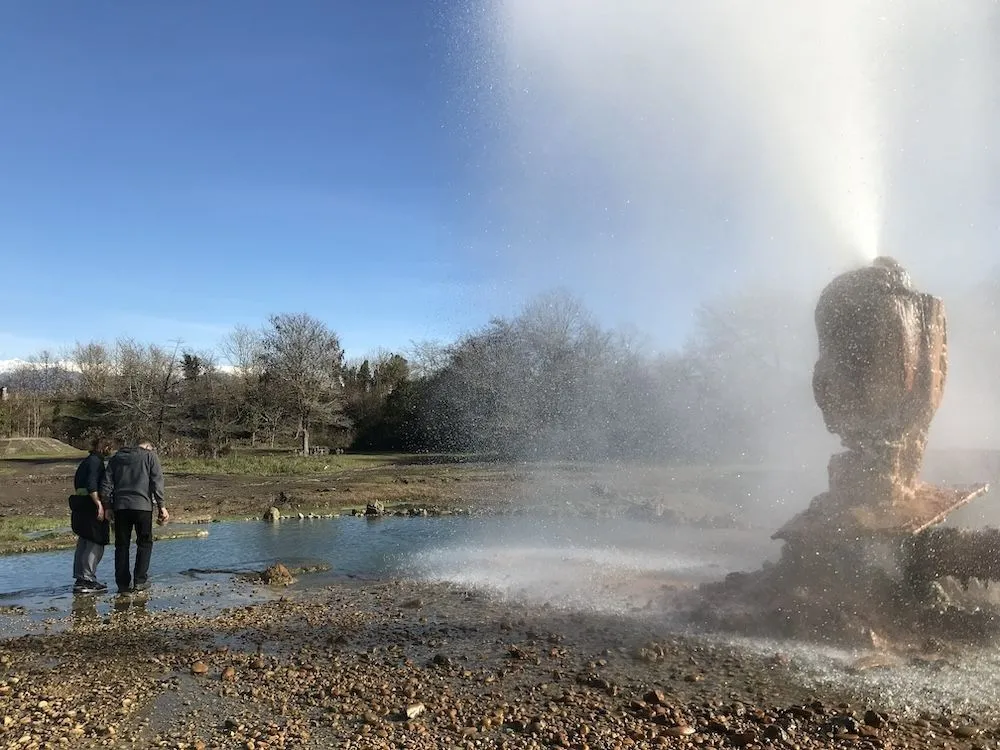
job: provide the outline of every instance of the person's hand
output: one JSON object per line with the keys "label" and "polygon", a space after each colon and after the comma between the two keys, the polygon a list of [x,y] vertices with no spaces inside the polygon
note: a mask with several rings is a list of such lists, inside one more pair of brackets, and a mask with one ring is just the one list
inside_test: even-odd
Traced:
{"label": "person's hand", "polygon": [[168,523],[169,519],[169,513],[166,508],[159,508],[158,520],[161,525]]}
{"label": "person's hand", "polygon": [[106,514],[103,505],[97,505],[97,520],[102,523],[106,518]]}

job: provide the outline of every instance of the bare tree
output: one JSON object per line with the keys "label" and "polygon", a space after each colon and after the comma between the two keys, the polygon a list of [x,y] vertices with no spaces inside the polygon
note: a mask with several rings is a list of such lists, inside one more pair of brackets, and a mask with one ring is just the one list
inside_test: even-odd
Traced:
{"label": "bare tree", "polygon": [[168,409],[177,404],[170,405],[169,400],[172,388],[176,385],[179,378],[177,353],[182,342],[178,339],[174,341],[174,347],[169,356],[165,356],[167,352],[151,346],[150,351],[154,372],[159,372],[158,409],[156,427],[156,444],[162,444],[164,430]]}
{"label": "bare tree", "polygon": [[103,342],[90,342],[83,344],[77,342],[70,354],[70,360],[79,372],[79,381],[78,392],[83,398],[94,399],[100,398],[107,394],[110,385],[114,367],[112,353]]}
{"label": "bare tree", "polygon": [[71,377],[65,365],[50,350],[44,350],[29,358],[27,367],[32,371],[35,390],[52,397],[58,397],[68,395],[71,383]]}
{"label": "bare tree", "polygon": [[154,345],[145,346],[132,339],[118,339],[114,351],[115,382],[110,399],[112,415],[119,426],[120,437],[131,439],[153,432],[158,443],[162,442],[168,415],[178,406],[174,392],[180,378],[177,353],[180,342],[175,342],[175,348],[169,351]]}
{"label": "bare tree", "polygon": [[301,439],[301,447],[304,454],[309,453],[309,430],[315,421],[331,421],[342,412],[342,388],[341,371],[343,363],[343,353],[338,336],[322,322],[305,313],[272,315],[269,320],[270,326],[263,334],[261,352],[262,367],[280,390],[297,425],[297,433]]}
{"label": "bare tree", "polygon": [[212,354],[184,352],[181,359],[183,402],[184,401],[182,430],[199,441],[199,450],[213,458],[218,457],[220,449],[226,444],[239,419],[238,397],[233,387],[238,381],[238,376],[225,374],[218,369]]}
{"label": "bare tree", "polygon": [[233,368],[236,374],[244,378],[249,378],[260,374],[260,369],[262,365],[262,353],[263,333],[243,325],[237,325],[223,340],[220,347],[222,353]]}
{"label": "bare tree", "polygon": [[448,365],[420,384],[419,398],[411,403],[419,408],[416,421],[421,437],[442,449],[483,451],[522,458],[551,457],[594,459],[630,455],[653,455],[664,446],[665,423],[672,411],[654,402],[666,395],[657,392],[651,362],[638,352],[635,333],[604,329],[577,299],[558,290],[539,297],[527,304],[516,318],[494,320],[484,329],[462,337],[448,352]]}
{"label": "bare tree", "polygon": [[718,446],[720,458],[785,460],[789,455],[806,455],[811,451],[825,456],[825,432],[813,399],[811,380],[816,344],[811,304],[800,296],[781,289],[752,287],[703,303],[695,313],[695,327],[685,346],[684,357],[698,391],[693,394],[691,415],[699,418],[688,431]]}
{"label": "bare tree", "polygon": [[51,426],[54,405],[68,394],[71,381],[70,375],[61,362],[48,350],[43,350],[13,370],[6,379],[11,393],[8,405],[8,419],[13,433],[29,437],[38,437],[47,433]]}
{"label": "bare tree", "polygon": [[[264,412],[274,417],[274,413],[268,402],[272,394],[262,381],[263,354],[262,350],[263,332],[239,324],[221,341],[220,348],[227,361],[233,367],[234,379],[232,386],[238,413],[238,420],[249,433],[251,446],[256,446],[259,431],[269,425]],[[270,431],[272,448],[277,429],[279,425],[274,425]],[[286,416],[283,412],[278,421]]]}
{"label": "bare tree", "polygon": [[280,386],[275,383],[274,379],[265,373],[257,380],[251,395],[255,409],[254,416],[258,421],[260,427],[267,435],[268,443],[271,448],[275,447],[277,435],[290,416],[287,399],[283,397]]}
{"label": "bare tree", "polygon": [[420,378],[427,378],[444,370],[449,364],[452,347],[436,341],[411,342],[407,358],[412,376]]}
{"label": "bare tree", "polygon": [[37,371],[29,362],[17,367],[9,376],[11,395],[7,403],[11,422],[12,434],[32,438],[41,436],[50,396],[41,388]]}

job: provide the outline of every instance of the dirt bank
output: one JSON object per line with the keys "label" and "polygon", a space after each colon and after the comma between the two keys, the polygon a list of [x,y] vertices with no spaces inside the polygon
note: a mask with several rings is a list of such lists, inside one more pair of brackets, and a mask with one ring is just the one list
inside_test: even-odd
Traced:
{"label": "dirt bank", "polygon": [[[732,521],[735,515],[760,517],[760,508],[782,498],[781,519],[788,514],[787,508],[805,504],[815,483],[809,474],[742,467],[667,467],[545,463],[519,464],[431,461],[415,456],[364,466],[353,456],[339,469],[334,456],[312,473],[267,475],[173,472],[167,462],[166,480],[167,498],[173,516],[180,521],[212,518],[258,517],[275,498],[283,495],[291,511],[327,513],[362,507],[375,500],[388,504],[421,504],[438,507],[470,506],[503,509],[512,505],[562,509],[575,505],[588,512],[644,511],[652,515],[675,514],[694,520]],[[0,461],[0,516],[65,517],[66,496],[78,461],[63,459],[20,459]]]}

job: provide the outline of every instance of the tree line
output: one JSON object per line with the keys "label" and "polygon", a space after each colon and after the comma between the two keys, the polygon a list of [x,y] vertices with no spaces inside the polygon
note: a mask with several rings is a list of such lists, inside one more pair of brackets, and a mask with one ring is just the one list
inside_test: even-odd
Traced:
{"label": "tree line", "polygon": [[811,305],[759,291],[708,303],[698,309],[689,340],[675,351],[653,352],[637,332],[603,327],[579,300],[561,291],[540,296],[510,318],[498,318],[448,344],[420,343],[403,352],[380,351],[360,360],[346,361],[338,335],[325,323],[305,313],[273,315],[260,330],[237,326],[214,352],[190,351],[180,341],[166,346],[131,340],[79,343],[64,357],[43,351],[0,379],[10,394],[0,405],[0,435],[52,436],[80,447],[97,433],[128,441],[145,435],[168,453],[213,456],[237,446],[314,447],[486,454],[509,459],[649,459],[757,461],[825,434],[808,385],[815,352]]}

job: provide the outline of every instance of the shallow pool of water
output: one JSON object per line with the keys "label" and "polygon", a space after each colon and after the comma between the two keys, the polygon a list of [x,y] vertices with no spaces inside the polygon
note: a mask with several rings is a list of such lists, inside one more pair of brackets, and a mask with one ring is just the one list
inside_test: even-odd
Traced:
{"label": "shallow pool of water", "polygon": [[[114,611],[173,609],[208,612],[282,595],[283,590],[249,584],[232,585],[236,572],[259,570],[279,560],[290,566],[326,564],[330,571],[302,576],[299,587],[319,586],[347,577],[362,579],[402,578],[449,583],[510,599],[549,603],[579,611],[631,612],[656,599],[665,584],[696,583],[721,577],[731,570],[756,570],[765,559],[776,557],[780,548],[759,532],[708,530],[636,521],[507,517],[340,518],[284,521],[277,525],[255,522],[210,524],[208,537],[157,542],[151,568],[154,587],[146,597],[72,596],[72,550],[0,557],[0,605],[25,607],[24,615],[0,615],[0,636],[67,628],[77,618],[99,618]],[[856,674],[850,667],[860,653],[797,643],[717,636],[717,640],[766,655],[780,652],[792,657],[801,681],[817,688],[838,687],[877,697],[878,704],[898,709],[935,710],[944,705],[956,710],[983,711],[1000,697],[1000,682],[996,678],[1000,655],[994,648],[978,649],[947,668],[911,666]],[[99,574],[113,583],[113,547],[108,547]]]}
{"label": "shallow pool of water", "polygon": [[[230,581],[236,572],[260,570],[278,560],[290,566],[329,565],[329,572],[304,576],[303,583],[321,584],[342,577],[372,578],[403,577],[454,583],[499,594],[591,609],[621,609],[649,594],[650,581],[669,578],[693,582],[720,577],[730,570],[755,568],[777,548],[759,533],[704,530],[624,520],[550,519],[523,517],[453,517],[379,518],[342,517],[332,519],[290,520],[275,524],[254,522],[208,524],[209,537],[164,541],[154,544],[151,568],[152,606],[177,605],[207,585]],[[34,611],[69,612],[73,550],[0,557],[0,604],[22,606]],[[113,587],[113,547],[108,547],[98,575]]]}

